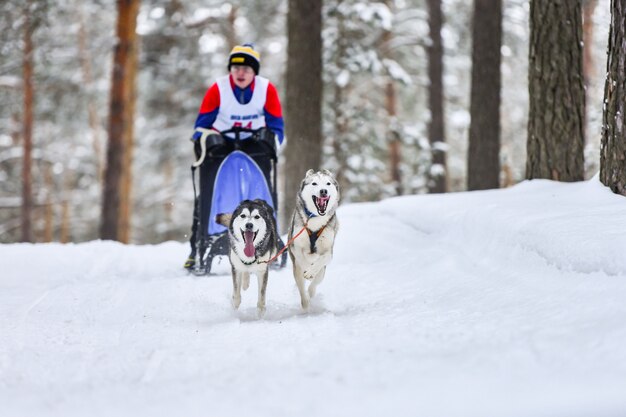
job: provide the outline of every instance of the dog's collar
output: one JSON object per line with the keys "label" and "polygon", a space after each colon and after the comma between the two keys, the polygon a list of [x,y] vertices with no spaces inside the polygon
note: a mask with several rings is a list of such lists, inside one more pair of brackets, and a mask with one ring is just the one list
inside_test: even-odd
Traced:
{"label": "dog's collar", "polygon": [[305,201],[301,194],[300,196],[300,200],[306,216],[306,220],[307,219],[318,216],[316,214],[309,211],[306,206],[306,202]]}
{"label": "dog's collar", "polygon": [[306,205],[304,205],[304,210],[307,217],[308,218],[316,217],[317,215],[309,211],[306,207]]}

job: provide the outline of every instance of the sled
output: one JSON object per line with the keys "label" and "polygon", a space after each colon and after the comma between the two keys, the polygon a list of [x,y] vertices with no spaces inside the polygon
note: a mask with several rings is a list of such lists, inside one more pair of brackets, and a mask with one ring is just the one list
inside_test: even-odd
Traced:
{"label": "sled", "polygon": [[[222,213],[232,213],[242,200],[264,199],[274,210],[275,217],[277,217],[278,206],[277,193],[277,158],[274,150],[258,141],[257,136],[258,131],[242,127],[234,127],[220,133],[224,139],[223,143],[212,143],[212,149],[206,149],[206,142],[202,140],[202,153],[192,167],[195,201],[198,216],[198,230],[196,234],[196,255],[195,264],[191,271],[194,275],[210,275],[214,258],[219,255],[228,256],[229,249],[227,228],[215,222],[215,215]],[[285,267],[287,254],[283,252],[281,256],[272,267]],[[199,196],[196,192],[195,181],[195,168],[199,168]],[[266,176],[258,162],[270,165],[265,167],[270,174]],[[279,239],[279,249],[284,248],[284,243]]]}

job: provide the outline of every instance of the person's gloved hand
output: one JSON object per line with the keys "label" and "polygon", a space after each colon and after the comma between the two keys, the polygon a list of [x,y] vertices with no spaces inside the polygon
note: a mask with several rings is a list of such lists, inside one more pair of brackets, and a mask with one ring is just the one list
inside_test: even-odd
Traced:
{"label": "person's gloved hand", "polygon": [[194,144],[194,151],[198,159],[202,153],[202,149],[203,141],[207,153],[211,153],[217,149],[221,148],[225,145],[225,141],[222,135],[216,130],[212,129],[200,128],[196,128],[196,130],[190,139]]}
{"label": "person's gloved hand", "polygon": [[256,135],[256,139],[270,150],[273,156],[277,155],[276,154],[276,136],[274,132],[267,128],[263,127],[257,131]]}

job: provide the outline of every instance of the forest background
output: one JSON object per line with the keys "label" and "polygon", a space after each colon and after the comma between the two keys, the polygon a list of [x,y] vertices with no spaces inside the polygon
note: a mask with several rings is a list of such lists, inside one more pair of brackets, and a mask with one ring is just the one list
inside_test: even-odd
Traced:
{"label": "forest background", "polygon": [[[429,139],[430,108],[428,50],[433,44],[429,34],[429,0],[401,0],[381,2],[325,0],[321,11],[322,69],[321,105],[322,123],[320,166],[334,170],[341,181],[344,203],[377,200],[399,195],[431,192],[433,174],[445,174],[445,191],[466,191],[472,67],[472,36],[473,2],[462,0],[441,0],[443,55],[442,75],[445,140],[435,145]],[[107,142],[110,131],[110,107],[118,9],[114,0],[88,1],[74,0],[26,1],[8,0],[0,5],[0,242],[35,241],[81,242],[100,238]],[[169,240],[183,241],[188,237],[193,205],[193,190],[191,181],[192,145],[189,141],[202,96],[216,77],[226,73],[227,54],[235,43],[254,42],[261,55],[261,74],[276,83],[285,110],[290,106],[286,89],[289,59],[288,0],[249,1],[145,0],[137,3],[136,33],[137,57],[129,161],[128,221],[119,240],[135,243],[153,243]],[[528,69],[530,32],[530,2],[523,0],[503,0],[501,53],[499,187],[510,186],[526,178],[529,95]],[[585,144],[585,179],[598,173],[610,16],[609,0],[583,1],[584,61],[586,93]],[[32,200],[29,217],[33,221],[30,237],[23,237],[24,141],[32,133]],[[32,132],[24,131],[29,112],[25,112],[27,62],[32,64]],[[303,84],[309,83],[309,67],[303,66],[290,76]],[[288,148],[280,157],[279,186],[285,183],[285,159],[293,158]],[[433,145],[445,150],[445,167],[433,161]],[[280,189],[279,200],[283,203],[296,197]],[[282,228],[288,208],[280,206]],[[302,167],[297,181],[308,167]]]}

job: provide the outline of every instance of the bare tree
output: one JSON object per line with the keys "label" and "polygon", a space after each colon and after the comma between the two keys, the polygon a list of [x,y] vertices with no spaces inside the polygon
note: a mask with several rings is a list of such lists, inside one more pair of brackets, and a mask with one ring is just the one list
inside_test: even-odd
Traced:
{"label": "bare tree", "polygon": [[603,128],[601,144],[600,179],[602,183],[611,188],[617,194],[626,195],[626,139],[624,129],[626,121],[626,75],[624,71],[624,63],[626,59],[626,7],[622,0],[611,0],[611,21],[608,50],[607,73],[604,96]]}
{"label": "bare tree", "polygon": [[[586,102],[589,103],[590,98],[590,92],[591,80],[595,77],[596,73],[594,66],[593,51],[594,28],[593,21],[593,15],[598,2],[597,0],[583,0],[583,38],[584,42],[583,49],[583,63],[584,83],[586,90]],[[586,111],[584,115],[585,119],[584,125],[585,139],[588,140],[587,136],[588,128],[588,119]]]}
{"label": "bare tree", "polygon": [[471,120],[469,135],[468,164],[468,171],[467,178],[468,190],[474,190],[499,188],[500,164],[499,158],[500,144],[500,103],[501,75],[500,71],[502,34],[502,0],[474,0],[472,67],[472,74],[470,108]]}
{"label": "bare tree", "polygon": [[22,69],[23,67],[23,108],[24,114],[22,119],[23,125],[23,150],[22,185],[21,228],[21,238],[23,242],[33,242],[32,217],[33,206],[32,177],[32,144],[34,112],[33,61],[33,54],[34,50],[33,41],[33,31],[34,27],[31,12],[32,0],[28,0],[24,8],[23,19],[23,37],[24,47]]}
{"label": "bare tree", "polygon": [[589,86],[589,79],[596,75],[596,72],[594,68],[593,50],[592,46],[594,37],[594,31],[593,16],[599,0],[583,0],[583,38],[584,42],[583,53],[583,68],[585,76],[585,85]]}
{"label": "bare tree", "polygon": [[447,177],[445,143],[444,108],[443,97],[443,44],[441,34],[443,23],[443,15],[441,5],[441,0],[428,0],[430,43],[428,47],[428,73],[430,82],[429,91],[429,106],[431,114],[431,119],[429,125],[429,139],[432,150],[432,163],[429,182],[429,193],[442,193],[447,191]]}
{"label": "bare tree", "polygon": [[134,52],[136,35],[136,23],[140,0],[117,0],[117,6],[118,16],[116,33],[118,38],[114,53],[109,116],[107,159],[102,207],[102,217],[100,235],[102,239],[119,240],[119,222],[121,198],[120,199],[123,162],[127,151],[125,141],[126,124],[132,122],[132,115],[129,114],[128,99],[129,84],[134,84],[132,66],[132,56]]}
{"label": "bare tree", "polygon": [[531,0],[530,5],[529,96],[530,102],[528,129],[526,175],[527,179],[542,178],[563,181],[576,181],[584,179],[584,128],[585,94],[582,64],[582,0]]}
{"label": "bare tree", "polygon": [[[85,19],[84,3],[82,3],[78,13],[79,25],[78,37],[79,53],[83,81],[87,89],[93,88],[94,80],[91,62],[92,58],[91,53],[87,45],[88,35]],[[103,155],[100,137],[100,121],[97,109],[97,104],[91,96],[87,97],[87,111],[94,155],[96,174],[97,181],[101,184],[103,176]]]}
{"label": "bare tree", "polygon": [[[347,169],[347,160],[346,153],[342,147],[343,139],[348,131],[348,122],[349,118],[345,111],[345,107],[344,102],[348,94],[347,90],[348,86],[337,83],[336,80],[332,83],[332,92],[333,104],[332,108],[333,114],[333,126],[332,145],[334,157],[337,162],[337,167],[335,172],[336,178],[340,187],[347,187],[346,173]],[[339,71],[345,70],[345,61],[341,58],[346,55],[346,51],[349,38],[346,33],[345,15],[337,12],[336,17],[337,21],[336,25],[336,29],[338,33],[336,45],[337,51],[336,56],[336,60],[332,61],[332,65]]]}
{"label": "bare tree", "polygon": [[118,238],[120,242],[129,243],[131,234],[132,196],[132,168],[134,141],[134,118],[136,103],[135,81],[136,77],[138,62],[138,46],[137,37],[134,30],[130,42],[132,46],[129,52],[128,63],[128,72],[127,76],[130,81],[125,84],[124,99],[127,104],[127,109],[125,113],[124,130],[124,157],[122,163],[122,167],[120,189],[120,214],[118,222]]}
{"label": "bare tree", "polygon": [[[321,65],[322,67],[321,12],[322,0],[303,1],[297,0],[289,0],[289,6],[287,22],[288,36],[286,86],[286,110],[285,115],[287,144],[285,152],[285,209],[283,219],[290,215],[295,206],[295,199],[301,179],[307,169],[319,169],[321,160],[321,149],[322,139],[321,128],[322,80]],[[303,78],[303,71],[307,74]]]}
{"label": "bare tree", "polygon": [[[402,145],[397,119],[397,94],[395,82],[392,76],[388,75],[385,87],[385,105],[389,121],[387,135],[389,154],[389,164],[391,175],[391,179],[397,195],[403,195],[401,171],[400,167],[401,161],[401,149]],[[393,41],[393,34],[392,30],[385,30],[382,39],[382,53],[385,59],[391,59],[392,51],[391,45]],[[386,0],[385,3],[391,11],[393,5],[390,0]]]}

